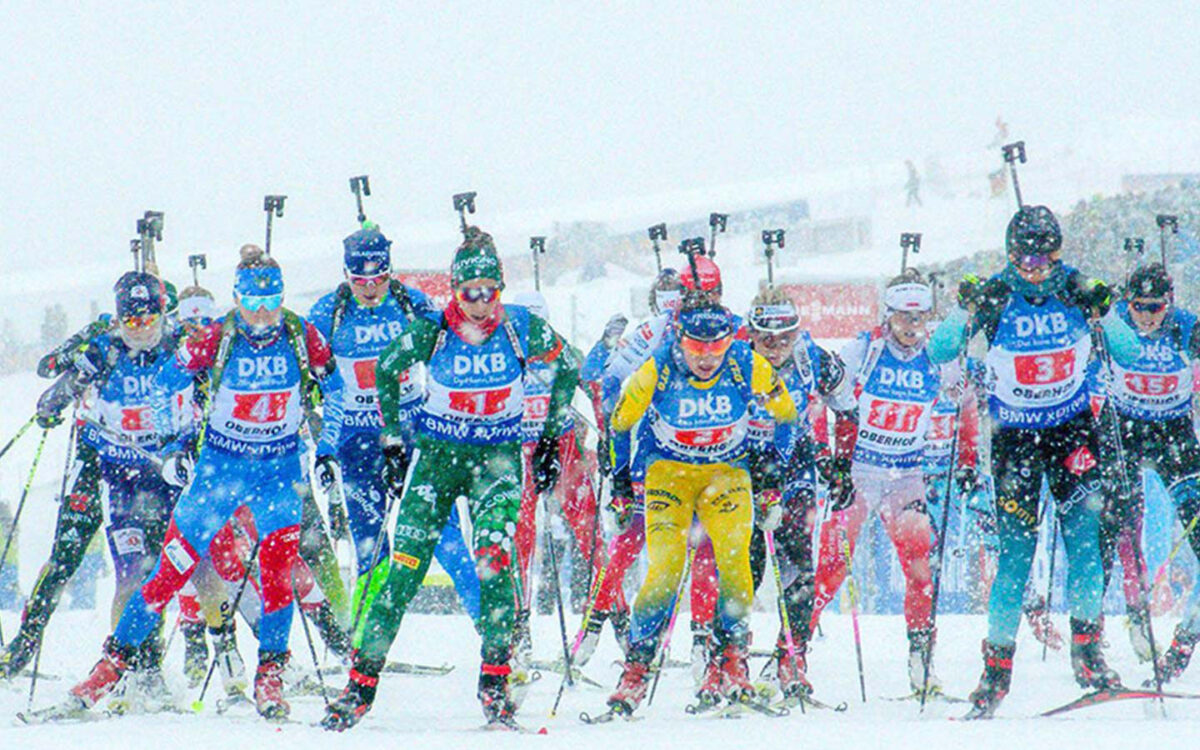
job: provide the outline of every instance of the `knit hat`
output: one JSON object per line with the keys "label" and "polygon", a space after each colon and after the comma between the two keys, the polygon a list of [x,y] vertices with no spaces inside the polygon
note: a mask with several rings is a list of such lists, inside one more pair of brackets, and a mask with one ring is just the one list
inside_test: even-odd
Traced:
{"label": "knit hat", "polygon": [[165,295],[162,283],[157,277],[143,272],[131,271],[124,274],[114,286],[117,314],[122,317],[162,313],[164,309]]}
{"label": "knit hat", "polygon": [[376,276],[390,272],[390,248],[392,243],[375,227],[355,232],[344,239],[344,267],[349,274],[357,276]]}
{"label": "knit hat", "polygon": [[452,282],[455,287],[474,279],[492,279],[503,289],[503,270],[491,236],[477,227],[471,226],[465,230],[465,239],[456,251],[451,270]]}

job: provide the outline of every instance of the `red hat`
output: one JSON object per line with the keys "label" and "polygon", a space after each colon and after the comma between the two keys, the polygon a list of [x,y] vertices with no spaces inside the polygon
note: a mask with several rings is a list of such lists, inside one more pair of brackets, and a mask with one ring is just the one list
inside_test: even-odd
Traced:
{"label": "red hat", "polygon": [[[699,277],[701,291],[710,291],[719,290],[722,286],[719,268],[711,258],[701,255],[697,255],[694,260],[696,272]],[[684,287],[689,290],[696,291],[696,286],[690,261],[680,273],[680,279]]]}

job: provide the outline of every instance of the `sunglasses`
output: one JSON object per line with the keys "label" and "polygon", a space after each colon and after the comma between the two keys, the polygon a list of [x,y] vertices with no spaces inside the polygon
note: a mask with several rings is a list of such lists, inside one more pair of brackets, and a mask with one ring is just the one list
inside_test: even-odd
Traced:
{"label": "sunglasses", "polygon": [[379,275],[365,276],[349,275],[349,280],[352,285],[363,287],[373,285],[383,285],[387,283],[389,279],[389,273],[377,274]]}
{"label": "sunglasses", "polygon": [[1167,302],[1145,302],[1135,301],[1131,303],[1132,309],[1138,312],[1157,314],[1163,311],[1167,306]]}
{"label": "sunglasses", "polygon": [[277,309],[281,306],[283,298],[283,294],[275,294],[271,295],[241,295],[239,298],[239,304],[248,311],[253,312],[262,309],[273,311]]}
{"label": "sunglasses", "polygon": [[121,323],[126,329],[133,330],[137,330],[152,327],[160,320],[161,315],[157,314],[146,314],[144,315],[132,315],[121,318]]}
{"label": "sunglasses", "polygon": [[732,345],[734,339],[731,334],[715,341],[702,341],[684,336],[679,338],[679,345],[684,352],[697,356],[714,356],[723,357]]}
{"label": "sunglasses", "polygon": [[460,302],[471,303],[482,302],[489,303],[495,300],[499,294],[499,289],[496,287],[480,286],[468,286],[456,290],[456,297]]}

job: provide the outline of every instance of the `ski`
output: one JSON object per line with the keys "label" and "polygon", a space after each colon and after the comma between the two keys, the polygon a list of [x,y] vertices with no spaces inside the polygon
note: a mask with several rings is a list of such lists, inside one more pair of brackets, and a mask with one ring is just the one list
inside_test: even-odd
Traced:
{"label": "ski", "polygon": [[545,734],[549,732],[541,730],[532,730],[517,722],[515,718],[511,717],[501,718],[497,717],[488,720],[486,724],[481,728],[485,731],[500,732],[508,732],[524,734]]}
{"label": "ski", "polygon": [[[970,702],[967,699],[947,694],[942,691],[941,688],[931,688],[925,695],[925,702],[940,702],[950,704],[965,704]],[[918,690],[902,696],[885,697],[884,700],[895,702],[914,701],[921,701],[921,691]]]}
{"label": "ski", "polygon": [[784,698],[771,704],[771,705],[781,708],[792,709],[801,706],[805,709],[825,710],[840,713],[846,712],[848,708],[848,703],[844,701],[834,704],[826,703],[808,696],[795,696]]}
{"label": "ski", "polygon": [[[531,669],[548,671],[563,675],[564,671],[562,660],[550,661],[534,660],[530,662]],[[606,686],[591,678],[584,674],[579,667],[573,666],[571,672],[572,679],[589,686],[604,689]]]}
{"label": "ski", "polygon": [[106,714],[92,711],[87,708],[76,698],[71,698],[63,703],[27,712],[19,712],[15,715],[21,723],[27,725],[37,725],[49,723],[80,723],[104,720],[110,717]]}
{"label": "ski", "polygon": [[1050,717],[1093,706],[1108,703],[1127,700],[1163,698],[1189,700],[1200,699],[1200,694],[1169,692],[1159,692],[1151,690],[1123,688],[1100,690],[1085,694],[1067,703],[1039,714],[1043,717]]}
{"label": "ski", "polygon": [[[444,676],[455,670],[454,665],[444,663],[440,665],[429,665],[412,663],[388,661],[382,669],[382,673],[421,676]],[[330,676],[346,674],[347,666],[338,664],[322,668],[322,674]]]}
{"label": "ski", "polygon": [[617,719],[621,719],[629,722],[641,720],[643,717],[634,715],[622,707],[613,707],[599,714],[592,715],[582,711],[579,715],[580,720],[586,724],[590,725],[595,724],[610,723]]}
{"label": "ski", "polygon": [[688,714],[698,716],[710,716],[714,718],[737,718],[748,711],[772,718],[780,718],[790,714],[790,707],[772,704],[762,700],[755,700],[751,699],[726,703],[715,702],[711,703],[705,702],[686,705],[685,710]]}

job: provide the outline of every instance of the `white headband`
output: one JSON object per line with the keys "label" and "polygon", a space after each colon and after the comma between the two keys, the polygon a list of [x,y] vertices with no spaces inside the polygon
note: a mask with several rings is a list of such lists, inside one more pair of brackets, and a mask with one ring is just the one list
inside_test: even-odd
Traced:
{"label": "white headband", "polygon": [[931,288],[924,284],[913,282],[907,282],[888,287],[884,294],[884,305],[890,311],[909,311],[926,312],[931,310],[933,305],[933,296]]}

